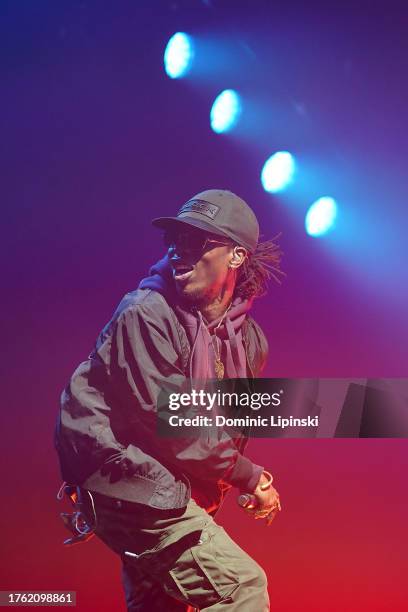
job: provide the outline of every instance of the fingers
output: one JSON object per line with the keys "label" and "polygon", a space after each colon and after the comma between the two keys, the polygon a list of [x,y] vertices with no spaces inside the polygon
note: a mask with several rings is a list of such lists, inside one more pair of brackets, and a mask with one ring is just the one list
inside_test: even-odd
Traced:
{"label": "fingers", "polygon": [[267,525],[269,527],[277,514],[282,508],[278,491],[269,484],[268,489],[264,491],[259,491],[254,494],[257,503],[252,503],[243,508],[247,514],[251,515],[256,520],[261,519],[266,519]]}
{"label": "fingers", "polygon": [[269,527],[276,516],[282,509],[282,507],[279,499],[278,498],[273,506],[269,506],[260,510],[254,512],[254,519],[266,519],[267,525]]}
{"label": "fingers", "polygon": [[269,527],[272,523],[277,514],[282,510],[282,507],[279,499],[278,499],[276,504],[272,510],[270,512],[266,518],[267,526]]}
{"label": "fingers", "polygon": [[267,517],[273,509],[274,508],[270,507],[265,509],[264,509],[261,511],[257,511],[255,514],[255,518],[258,518],[263,519]]}
{"label": "fingers", "polygon": [[279,512],[277,508],[272,511],[271,512],[266,519],[267,528],[268,527],[272,524],[272,523],[274,519],[278,513]]}

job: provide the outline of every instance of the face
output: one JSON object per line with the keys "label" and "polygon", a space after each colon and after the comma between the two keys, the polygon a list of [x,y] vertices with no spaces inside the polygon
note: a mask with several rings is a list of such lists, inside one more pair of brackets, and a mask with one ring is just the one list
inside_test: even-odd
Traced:
{"label": "face", "polygon": [[178,294],[184,299],[194,304],[209,304],[222,296],[229,284],[235,283],[233,270],[229,267],[234,251],[234,244],[226,238],[205,232],[191,227],[166,231],[164,238],[173,272],[173,276]]}

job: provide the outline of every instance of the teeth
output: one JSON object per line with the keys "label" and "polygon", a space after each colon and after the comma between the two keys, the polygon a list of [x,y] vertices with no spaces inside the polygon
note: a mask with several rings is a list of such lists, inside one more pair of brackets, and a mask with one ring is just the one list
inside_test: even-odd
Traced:
{"label": "teeth", "polygon": [[193,268],[184,267],[180,267],[175,269],[177,275],[178,274],[183,274],[188,272]]}

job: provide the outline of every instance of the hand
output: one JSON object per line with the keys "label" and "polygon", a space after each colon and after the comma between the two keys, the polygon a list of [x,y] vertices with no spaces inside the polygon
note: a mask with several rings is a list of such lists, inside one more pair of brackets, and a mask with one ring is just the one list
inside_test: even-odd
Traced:
{"label": "hand", "polygon": [[263,472],[253,494],[256,500],[256,505],[251,505],[246,508],[246,511],[250,514],[254,515],[254,519],[260,519],[267,518],[267,527],[271,524],[276,515],[281,509],[280,499],[279,494],[276,489],[272,486],[271,481]]}

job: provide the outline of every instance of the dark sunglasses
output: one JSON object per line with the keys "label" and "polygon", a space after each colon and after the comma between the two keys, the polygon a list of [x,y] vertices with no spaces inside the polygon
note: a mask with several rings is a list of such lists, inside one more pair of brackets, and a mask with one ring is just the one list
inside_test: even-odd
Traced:
{"label": "dark sunglasses", "polygon": [[163,240],[165,247],[169,250],[173,250],[179,252],[185,252],[202,253],[218,246],[227,246],[233,243],[230,242],[218,240],[208,236],[190,233],[175,233],[166,231],[163,236]]}

